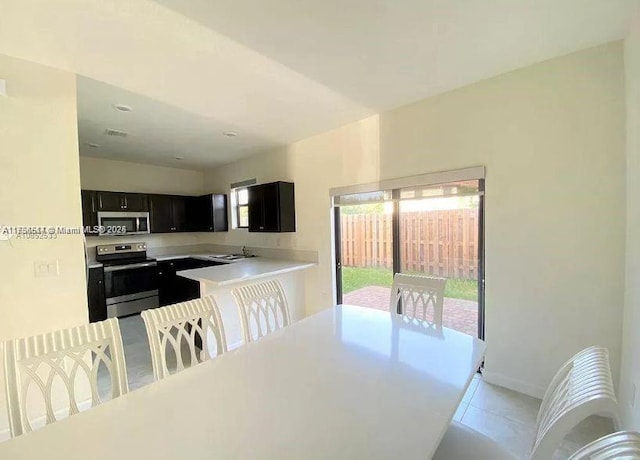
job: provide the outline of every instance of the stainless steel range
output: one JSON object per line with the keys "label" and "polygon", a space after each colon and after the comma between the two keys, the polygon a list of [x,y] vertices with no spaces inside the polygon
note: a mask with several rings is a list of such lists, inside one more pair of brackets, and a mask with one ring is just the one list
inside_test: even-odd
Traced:
{"label": "stainless steel range", "polygon": [[126,243],[122,244],[101,245],[96,246],[96,260],[104,265],[105,292],[108,318],[119,317],[135,314],[141,311],[159,306],[158,289],[158,272],[156,260],[148,257],[146,251],[146,243]]}

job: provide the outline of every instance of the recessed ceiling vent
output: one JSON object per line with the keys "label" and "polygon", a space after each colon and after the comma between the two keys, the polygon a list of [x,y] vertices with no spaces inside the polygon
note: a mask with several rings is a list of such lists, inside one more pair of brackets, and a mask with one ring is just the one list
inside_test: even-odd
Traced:
{"label": "recessed ceiling vent", "polygon": [[105,135],[110,136],[125,138],[128,136],[128,133],[124,131],[113,129],[106,129],[104,133]]}

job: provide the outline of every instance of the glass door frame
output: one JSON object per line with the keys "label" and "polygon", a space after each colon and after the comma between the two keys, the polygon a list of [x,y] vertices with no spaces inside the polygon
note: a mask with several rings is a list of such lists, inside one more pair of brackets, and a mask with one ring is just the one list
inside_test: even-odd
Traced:
{"label": "glass door frame", "polygon": [[[485,244],[484,240],[485,232],[485,179],[476,179],[478,182],[479,198],[478,221],[478,267],[477,271],[478,283],[478,338],[485,340]],[[342,279],[342,255],[341,222],[340,206],[333,205],[335,274],[336,304],[343,304]],[[400,221],[400,188],[391,190],[393,203],[392,222],[392,244],[393,274],[401,273]]]}

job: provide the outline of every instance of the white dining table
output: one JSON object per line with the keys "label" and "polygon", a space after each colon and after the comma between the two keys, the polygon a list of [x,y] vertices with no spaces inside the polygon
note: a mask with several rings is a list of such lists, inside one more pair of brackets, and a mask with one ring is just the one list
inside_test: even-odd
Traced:
{"label": "white dining table", "polygon": [[398,315],[366,308],[343,305],[316,314],[254,342],[86,411],[0,444],[0,460],[63,459],[67,460],[182,459],[276,459],[371,460],[378,459],[427,460],[433,455],[485,353],[485,342],[453,330],[412,323]]}

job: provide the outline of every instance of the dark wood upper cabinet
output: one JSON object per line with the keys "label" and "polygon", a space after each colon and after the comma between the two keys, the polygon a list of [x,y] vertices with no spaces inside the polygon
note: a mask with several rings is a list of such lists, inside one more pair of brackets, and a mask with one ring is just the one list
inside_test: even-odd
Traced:
{"label": "dark wood upper cabinet", "polygon": [[150,219],[150,231],[153,233],[168,233],[173,231],[172,204],[172,197],[169,195],[149,195]]}
{"label": "dark wood upper cabinet", "polygon": [[149,210],[148,198],[148,194],[130,193],[125,193],[124,196],[125,203],[124,204],[125,206],[124,210],[134,212],[145,212]]}
{"label": "dark wood upper cabinet", "polygon": [[149,211],[148,199],[146,194],[117,192],[99,191],[97,193],[98,211],[118,211],[141,212]]}
{"label": "dark wood upper cabinet", "polygon": [[[87,227],[97,227],[98,223],[97,213],[101,211],[130,212],[149,212],[151,233],[194,232],[228,231],[227,213],[227,194],[210,194],[202,196],[188,196],[153,194],[145,194],[105,191],[81,190],[83,225]],[[97,235],[97,232],[84,232],[88,235]]]}
{"label": "dark wood upper cabinet", "polygon": [[81,190],[82,210],[82,219],[85,229],[84,233],[87,235],[98,235],[97,227],[98,223],[97,218],[97,195],[95,191],[85,190]]}
{"label": "dark wood upper cabinet", "polygon": [[221,194],[210,194],[198,197],[191,197],[187,202],[187,213],[188,231],[199,232],[205,232],[228,231],[228,221],[227,216],[228,212],[227,203],[227,195]]}
{"label": "dark wood upper cabinet", "polygon": [[150,217],[150,229],[151,233],[161,233],[182,232],[189,231],[189,226],[187,212],[187,203],[192,197],[183,196],[161,195],[149,195]]}
{"label": "dark wood upper cabinet", "polygon": [[182,232],[187,231],[188,224],[187,221],[187,202],[190,197],[184,196],[173,196],[171,201],[172,205],[173,232]]}
{"label": "dark wood upper cabinet", "polygon": [[249,228],[249,232],[295,232],[295,206],[294,183],[278,181],[270,183],[252,186],[248,188]]}
{"label": "dark wood upper cabinet", "polygon": [[124,202],[123,198],[124,194],[117,192],[110,192],[98,191],[97,194],[98,211],[123,211]]}

